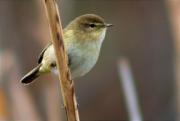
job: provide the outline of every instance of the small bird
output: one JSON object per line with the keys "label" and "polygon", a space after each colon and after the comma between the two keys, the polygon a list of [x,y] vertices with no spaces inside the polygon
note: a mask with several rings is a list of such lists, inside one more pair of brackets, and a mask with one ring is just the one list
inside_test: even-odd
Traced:
{"label": "small bird", "polygon": [[[94,14],[86,14],[76,18],[71,22],[67,25],[67,27],[63,30],[64,42],[64,46],[65,46],[69,61],[68,63],[72,76],[73,79],[84,75],[90,71],[94,66],[96,63],[98,59],[101,47],[102,44],[105,37],[106,31],[108,27],[112,26],[112,24],[107,24],[102,17],[99,16]],[[25,84],[29,84],[30,83],[34,80],[41,75],[51,72],[57,73],[56,60],[54,49],[52,43],[49,44],[44,48],[42,52],[40,53],[38,61],[38,65],[23,77],[22,76],[21,82]]]}

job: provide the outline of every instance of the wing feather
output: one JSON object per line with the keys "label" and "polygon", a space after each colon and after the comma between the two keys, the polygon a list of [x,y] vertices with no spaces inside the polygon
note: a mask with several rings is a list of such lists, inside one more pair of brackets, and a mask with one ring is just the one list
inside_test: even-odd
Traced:
{"label": "wing feather", "polygon": [[39,55],[38,59],[38,63],[39,65],[42,61],[44,53],[46,50],[51,44],[50,42],[42,51]]}

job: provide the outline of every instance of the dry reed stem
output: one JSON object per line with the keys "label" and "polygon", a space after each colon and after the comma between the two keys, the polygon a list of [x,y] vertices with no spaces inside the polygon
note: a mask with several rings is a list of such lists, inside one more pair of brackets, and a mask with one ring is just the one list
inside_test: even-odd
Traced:
{"label": "dry reed stem", "polygon": [[66,52],[64,45],[63,38],[63,32],[61,23],[60,19],[60,15],[59,13],[57,4],[55,0],[44,0],[45,4],[46,11],[49,22],[50,30],[51,37],[55,52],[57,65],[57,69],[59,70],[59,76],[61,91],[65,108],[67,116],[68,121],[79,121],[79,115],[77,107],[77,103],[76,99],[75,92],[74,84],[71,78],[70,72],[68,66],[68,60]]}

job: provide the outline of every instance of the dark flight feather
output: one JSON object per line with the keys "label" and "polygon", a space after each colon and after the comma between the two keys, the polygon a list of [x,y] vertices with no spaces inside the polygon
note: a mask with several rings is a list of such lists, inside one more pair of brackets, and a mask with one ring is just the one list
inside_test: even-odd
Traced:
{"label": "dark flight feather", "polygon": [[20,83],[29,84],[30,83],[37,78],[40,74],[39,75],[39,70],[42,64],[40,64],[28,73],[20,80],[22,82]]}
{"label": "dark flight feather", "polygon": [[42,51],[39,55],[38,59],[38,63],[39,65],[42,61],[44,53],[46,50],[51,44],[50,42]]}

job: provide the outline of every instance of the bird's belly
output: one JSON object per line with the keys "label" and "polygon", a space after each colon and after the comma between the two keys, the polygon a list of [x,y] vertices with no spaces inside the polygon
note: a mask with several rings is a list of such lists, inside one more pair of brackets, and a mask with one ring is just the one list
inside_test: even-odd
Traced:
{"label": "bird's belly", "polygon": [[71,63],[70,67],[71,73],[73,78],[79,77],[84,75],[90,71],[96,63],[97,59],[96,57],[90,55],[85,57],[83,56],[75,56],[73,57],[72,55],[71,59]]}
{"label": "bird's belly", "polygon": [[[79,58],[71,57],[71,65],[69,66],[70,68],[71,74],[73,79],[77,77],[83,76],[84,75],[90,71],[96,63],[97,59],[93,59],[88,57],[89,58],[85,58],[77,57]],[[57,75],[58,75],[58,73],[57,68],[52,68],[52,72]]]}
{"label": "bird's belly", "polygon": [[[84,48],[77,46],[73,45],[73,47],[66,47],[69,49],[67,50],[69,61],[70,59],[69,66],[72,76],[72,78],[74,78],[82,76],[89,72],[94,66],[96,64],[99,54],[100,47],[99,46],[97,50],[95,45],[95,49],[92,49],[93,45],[92,45],[88,48],[86,45]],[[46,63],[42,65],[49,65],[50,66],[46,66],[50,68],[52,69],[50,70],[56,74],[58,73],[57,68],[55,67],[50,67],[51,65],[54,61],[55,63],[55,55],[54,50],[52,45],[47,51],[45,54],[44,59],[42,62],[42,63]],[[45,66],[44,67],[44,68],[47,67]],[[49,68],[48,69],[45,70],[48,70]]]}

